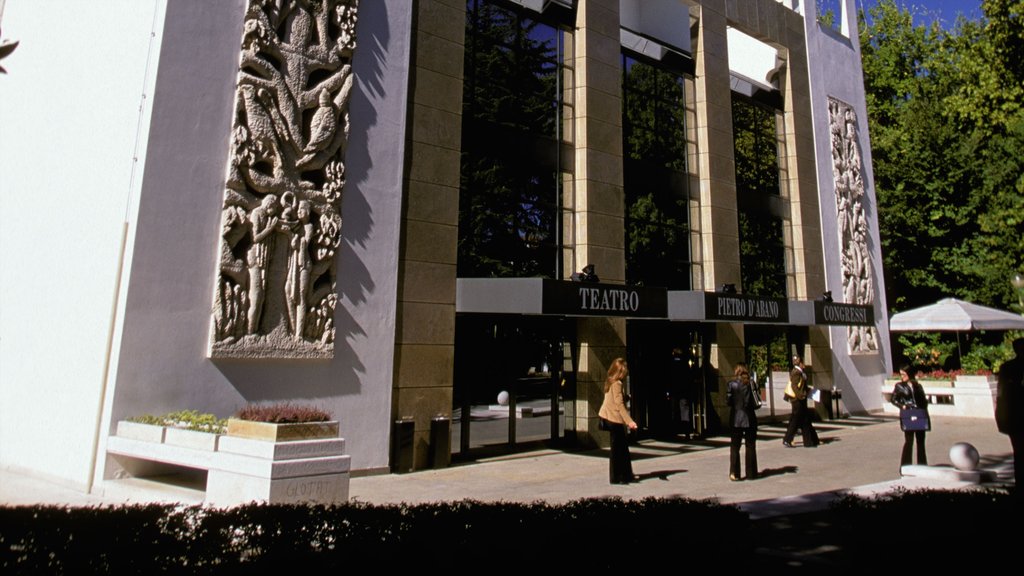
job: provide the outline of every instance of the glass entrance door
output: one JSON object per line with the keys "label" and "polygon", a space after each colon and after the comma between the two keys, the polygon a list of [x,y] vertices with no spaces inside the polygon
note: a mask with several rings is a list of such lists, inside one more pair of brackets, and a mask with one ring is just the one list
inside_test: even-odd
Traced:
{"label": "glass entrance door", "polygon": [[704,352],[701,325],[654,320],[629,320],[627,324],[627,359],[630,368],[629,385],[632,415],[638,423],[642,436],[670,439],[686,439],[704,434],[707,429],[707,394],[704,377]]}
{"label": "glass entrance door", "polygon": [[457,316],[452,443],[453,454],[466,455],[491,451],[506,451],[531,442],[560,440],[564,438],[567,425],[571,425],[575,398],[574,323],[558,317],[468,314]]}

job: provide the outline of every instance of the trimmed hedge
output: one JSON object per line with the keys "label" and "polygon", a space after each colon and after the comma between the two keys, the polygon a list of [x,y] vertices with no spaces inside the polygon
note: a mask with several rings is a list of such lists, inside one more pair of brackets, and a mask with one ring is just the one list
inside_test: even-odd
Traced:
{"label": "trimmed hedge", "polygon": [[368,562],[375,568],[462,570],[487,566],[519,566],[525,570],[560,568],[634,569],[663,565],[667,554],[676,558],[727,558],[740,562],[750,557],[749,518],[736,508],[705,501],[651,498],[642,500],[600,499],[579,500],[565,505],[463,502],[378,506],[356,503],[334,506],[276,505],[247,505],[224,510],[198,506],[144,505],[73,508],[49,506],[0,508],[0,571],[5,573],[88,573],[99,574],[161,572],[200,574],[275,569],[351,569]]}
{"label": "trimmed hedge", "polygon": [[871,499],[848,497],[839,500],[829,509],[837,529],[833,538],[846,546],[857,568],[867,568],[881,565],[914,567],[915,572],[932,571],[943,575],[953,568],[974,569],[984,566],[995,566],[999,558],[1011,558],[1020,551],[1020,520],[1024,511],[1020,492],[1009,493],[1001,490],[957,491],[902,490]]}

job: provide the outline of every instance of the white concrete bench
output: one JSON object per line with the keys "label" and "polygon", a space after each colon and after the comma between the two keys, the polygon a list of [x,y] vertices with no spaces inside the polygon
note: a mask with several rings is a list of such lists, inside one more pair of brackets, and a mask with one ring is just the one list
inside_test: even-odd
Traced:
{"label": "white concrete bench", "polygon": [[[957,376],[954,382],[921,380],[920,382],[930,402],[928,409],[930,414],[937,416],[953,416],[987,418],[994,418],[995,410],[996,381],[985,376]],[[888,378],[881,387],[883,399],[883,413],[896,415],[900,410],[891,404],[891,394],[897,380]]]}
{"label": "white concrete bench", "polygon": [[350,470],[350,456],[344,454],[345,439],[337,438],[277,442],[194,432],[190,435],[182,435],[169,428],[160,434],[158,426],[147,426],[150,430],[122,421],[118,427],[118,434],[108,438],[107,453],[120,463],[125,470],[136,475],[145,475],[146,468],[138,463],[159,463],[170,466],[206,471],[205,503],[223,506],[235,505],[253,501],[272,503],[335,503],[348,501]]}

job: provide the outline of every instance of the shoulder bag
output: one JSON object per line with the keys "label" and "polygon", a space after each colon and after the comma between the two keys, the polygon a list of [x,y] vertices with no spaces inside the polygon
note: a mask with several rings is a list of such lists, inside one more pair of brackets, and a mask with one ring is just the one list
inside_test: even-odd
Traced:
{"label": "shoulder bag", "polygon": [[913,408],[905,408],[900,411],[900,416],[901,430],[906,431],[930,431],[930,419],[927,410],[915,407]]}

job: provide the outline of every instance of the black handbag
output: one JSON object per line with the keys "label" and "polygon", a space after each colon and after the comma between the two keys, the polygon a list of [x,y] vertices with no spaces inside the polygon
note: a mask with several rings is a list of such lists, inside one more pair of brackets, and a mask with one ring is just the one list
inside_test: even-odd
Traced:
{"label": "black handbag", "polygon": [[604,431],[610,431],[613,424],[609,421],[603,418],[599,418],[599,430]]}
{"label": "black handbag", "polygon": [[900,411],[900,416],[901,430],[906,432],[911,431],[930,431],[930,419],[927,410],[920,408],[905,408]]}
{"label": "black handbag", "polygon": [[751,402],[755,410],[760,409],[763,404],[761,397],[761,393],[759,388],[756,383],[752,382],[749,387],[751,399]]}

